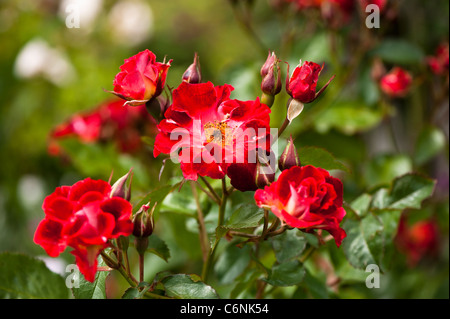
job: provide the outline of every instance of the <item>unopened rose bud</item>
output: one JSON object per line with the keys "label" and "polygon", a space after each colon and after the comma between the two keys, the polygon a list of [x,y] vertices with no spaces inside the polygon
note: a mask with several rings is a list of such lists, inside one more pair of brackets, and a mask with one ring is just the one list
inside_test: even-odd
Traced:
{"label": "unopened rose bud", "polygon": [[330,79],[320,90],[316,92],[316,88],[318,79],[323,67],[322,67],[316,63],[307,61],[303,63],[300,61],[299,65],[295,68],[291,76],[289,76],[289,64],[288,67],[288,74],[286,80],[286,90],[289,95],[294,99],[300,102],[305,103],[311,103],[321,95],[326,88],[331,82],[333,80],[334,76],[330,78]]}
{"label": "unopened rose bud", "polygon": [[[259,156],[257,162],[255,176],[255,182],[257,187],[260,188],[264,188],[264,187],[269,185],[274,181],[275,177],[275,170],[270,163],[274,163],[270,160],[275,156]],[[270,155],[274,155],[272,152]]]}
{"label": "unopened rose bud", "polygon": [[134,227],[132,232],[134,236],[140,238],[144,238],[148,237],[153,233],[154,225],[154,220],[153,213],[155,209],[156,204],[150,209],[149,202],[147,205],[143,205],[135,215],[134,214],[133,221]]}
{"label": "unopened rose bud", "polygon": [[290,168],[294,166],[300,166],[301,164],[298,154],[293,141],[292,136],[290,136],[288,143],[285,148],[280,157],[278,162],[279,166],[279,169],[282,171]]}
{"label": "unopened rose bud", "polygon": [[[273,51],[271,55],[270,52],[266,61],[262,67],[260,72],[262,77],[261,89],[263,93],[270,96],[274,96],[279,93],[280,93],[282,86],[280,74],[280,70],[279,61]],[[271,103],[266,103],[264,101],[262,102],[271,106],[273,102]]]}
{"label": "unopened rose bud", "polygon": [[263,78],[269,73],[269,69],[273,67],[273,65],[277,60],[277,58],[274,52],[271,53],[269,50],[268,56],[265,62],[261,68],[260,73]]}
{"label": "unopened rose bud", "polygon": [[130,201],[131,195],[131,183],[132,177],[131,168],[130,171],[115,182],[111,189],[110,197],[119,197],[124,199],[128,201]]}
{"label": "unopened rose bud", "polygon": [[262,91],[261,102],[266,105],[270,107],[274,104],[274,98],[276,94],[280,93],[282,86],[280,74],[280,70],[279,61],[274,52],[269,52],[268,56],[260,71],[262,77],[261,88]]}
{"label": "unopened rose bud", "polygon": [[182,80],[188,83],[193,84],[197,84],[201,82],[201,71],[198,54],[196,53],[195,52],[194,61],[187,69],[184,73],[182,77]]}

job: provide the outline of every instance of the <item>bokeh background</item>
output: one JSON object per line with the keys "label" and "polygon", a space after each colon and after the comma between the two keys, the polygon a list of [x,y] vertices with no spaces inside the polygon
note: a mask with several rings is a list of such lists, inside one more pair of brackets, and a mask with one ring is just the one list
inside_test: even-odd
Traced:
{"label": "bokeh background", "polygon": [[[369,290],[357,279],[340,287],[340,298],[448,298],[448,193],[449,189],[448,148],[448,77],[435,77],[427,68],[425,58],[433,54],[439,44],[448,41],[449,2],[445,0],[389,1],[393,14],[382,16],[380,30],[356,29],[345,24],[333,30],[324,26],[316,13],[301,14],[279,9],[275,1],[263,0],[243,1],[233,9],[233,1],[219,0],[81,0],[77,1],[37,0],[0,0],[0,251],[14,251],[45,258],[43,249],[33,243],[33,234],[43,215],[41,203],[59,185],[68,185],[87,177],[107,179],[114,172],[113,181],[133,167],[133,199],[136,203],[142,195],[156,188],[162,163],[151,155],[151,142],[145,143],[139,154],[123,153],[111,142],[85,144],[75,138],[64,141],[64,154],[55,156],[49,148],[49,133],[75,113],[91,110],[113,96],[103,90],[109,90],[123,60],[145,49],[153,50],[158,60],[173,59],[167,80],[168,86],[177,87],[183,73],[192,62],[195,51],[199,54],[203,80],[219,84],[228,83],[236,87],[231,97],[246,100],[260,95],[260,69],[270,48],[293,68],[302,59],[326,64],[320,80],[324,82],[333,74],[338,75],[322,98],[308,106],[287,132],[295,137],[297,147],[321,146],[350,168],[350,172],[336,172],[344,180],[346,201],[350,201],[363,192],[372,190],[407,172],[417,171],[437,180],[435,194],[422,209],[411,214],[415,220],[434,218],[439,224],[440,242],[439,253],[412,267],[408,266],[405,255],[396,253],[393,270],[384,276],[386,284],[380,289]],[[147,278],[162,270],[196,272],[201,255],[195,221],[190,212],[196,212],[187,188],[176,201],[167,200],[161,209],[156,231],[168,244],[172,255],[168,263],[152,255],[148,256]],[[381,59],[387,69],[400,64],[416,76],[413,89],[407,98],[386,102],[371,75],[376,58]],[[283,122],[287,97],[283,96],[276,101],[271,119],[275,127]],[[66,24],[71,3],[77,3],[80,10],[80,28],[69,28]],[[71,262],[72,256],[66,252],[57,259],[46,259],[49,266],[57,272],[64,273],[64,265]],[[174,164],[167,163],[161,181],[180,180],[181,175]],[[356,61],[356,50],[353,46],[366,32],[369,42]],[[110,297],[116,297],[124,283],[119,279],[110,282]],[[225,262],[215,270],[220,273],[233,268]],[[228,288],[234,279],[232,274],[221,283]],[[282,62],[283,79],[287,69]],[[302,297],[288,294],[283,297]]]}

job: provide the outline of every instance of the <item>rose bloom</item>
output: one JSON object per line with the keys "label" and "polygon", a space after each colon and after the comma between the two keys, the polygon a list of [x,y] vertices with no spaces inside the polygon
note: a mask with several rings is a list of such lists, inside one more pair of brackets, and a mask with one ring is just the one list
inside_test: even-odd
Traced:
{"label": "rose bloom", "polygon": [[56,126],[50,134],[49,151],[52,155],[59,155],[61,151],[57,141],[66,138],[74,137],[85,143],[115,141],[119,151],[123,153],[134,153],[138,151],[142,148],[141,135],[152,135],[156,133],[156,123],[146,110],[145,105],[134,107],[124,105],[120,99],[105,102],[94,109],[84,113],[76,114],[71,117],[66,121]]}
{"label": "rose bloom", "polygon": [[394,67],[389,73],[383,76],[380,80],[380,86],[382,91],[387,95],[391,97],[404,97],[409,91],[413,80],[411,74],[399,67]]}
{"label": "rose bloom", "polygon": [[343,207],[343,186],[340,180],[331,176],[326,170],[309,165],[301,167],[295,166],[282,172],[277,180],[270,185],[255,192],[255,200],[257,205],[263,208],[270,209],[283,223],[293,227],[308,231],[314,229],[323,229],[327,231],[334,237],[336,245],[339,247],[346,236],[345,232],[339,225],[346,213]]}
{"label": "rose bloom", "polygon": [[436,222],[433,220],[422,220],[410,225],[409,224],[406,215],[402,215],[399,224],[395,241],[396,245],[400,252],[404,253],[407,257],[408,264],[412,267],[416,266],[420,260],[427,256],[432,256],[436,254],[438,250],[439,238],[439,231]]}
{"label": "rose bloom", "polygon": [[69,186],[57,187],[53,193],[45,198],[42,207],[46,216],[38,226],[34,235],[34,242],[42,246],[49,256],[56,257],[68,247],[74,248],[71,252],[76,258],[76,262],[80,271],[88,281],[93,282],[97,271],[97,258],[101,251],[110,245],[108,241],[121,235],[126,236],[131,234],[133,227],[131,219],[132,207],[128,201],[119,197],[110,197],[111,187],[108,183],[102,180],[93,180],[88,178]]}
{"label": "rose bloom", "polygon": [[434,56],[431,56],[427,58],[427,62],[430,68],[434,74],[441,75],[447,74],[449,69],[449,46],[447,42],[446,44],[442,44],[437,48]]}
{"label": "rose bloom", "polygon": [[171,60],[167,63],[163,62],[156,62],[156,58],[155,54],[147,49],[125,60],[123,65],[120,67],[121,71],[116,76],[113,82],[114,88],[114,93],[123,99],[130,100],[146,101],[161,94],[165,84],[167,72],[170,66]]}
{"label": "rose bloom", "polygon": [[171,154],[173,161],[179,161],[183,175],[187,179],[196,181],[199,175],[219,179],[223,178],[227,173],[228,168],[236,163],[245,163],[251,161],[257,147],[270,148],[267,138],[270,134],[270,108],[264,104],[260,103],[259,99],[252,101],[229,100],[229,96],[234,87],[229,85],[215,86],[210,82],[206,83],[192,84],[182,82],[178,88],[173,91],[173,103],[165,113],[165,119],[158,124],[159,133],[155,138],[154,154],[156,158],[160,153]]}
{"label": "rose bloom", "polygon": [[[319,64],[312,62],[307,61],[302,64],[300,60],[300,63],[294,70],[291,76],[289,78],[289,67],[288,70],[288,75],[286,79],[286,90],[289,95],[294,99],[300,102],[305,103],[309,103],[315,100],[320,93],[316,93],[317,82],[320,74],[323,68]],[[324,90],[332,80],[331,78],[328,82],[319,92]]]}

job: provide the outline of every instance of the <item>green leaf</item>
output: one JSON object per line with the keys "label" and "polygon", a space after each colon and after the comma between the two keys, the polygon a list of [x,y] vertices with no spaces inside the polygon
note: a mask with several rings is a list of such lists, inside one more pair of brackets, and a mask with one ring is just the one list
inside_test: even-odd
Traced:
{"label": "green leaf", "polygon": [[138,299],[142,296],[141,295],[139,291],[138,288],[133,287],[129,287],[122,296],[122,299]]}
{"label": "green leaf", "polygon": [[413,208],[420,209],[422,201],[431,196],[433,193],[435,185],[435,181],[425,177],[415,174],[408,174],[394,180],[392,187],[387,199],[387,205],[389,206],[384,208],[402,210],[408,208]]}
{"label": "green leaf", "polygon": [[302,264],[297,260],[293,260],[282,263],[276,264],[272,267],[271,272],[268,277],[265,281],[273,286],[292,286],[301,283],[303,279],[305,274],[305,270]]}
{"label": "green leaf", "polygon": [[171,275],[164,278],[161,281],[164,287],[166,295],[170,297],[178,298],[183,299],[218,299],[219,297],[216,291],[210,286],[204,283],[199,280],[198,276],[182,274],[177,274],[175,275]]}
{"label": "green leaf", "polygon": [[[107,276],[111,273],[108,271],[97,271],[94,282],[90,282],[86,280],[82,274],[80,274],[79,279],[79,287],[77,288],[74,286],[72,289],[73,296],[77,299],[106,299],[106,294],[105,283]],[[107,267],[100,255],[98,258],[98,267]]]}
{"label": "green leaf", "polygon": [[246,271],[245,271],[235,280],[236,284],[234,288],[232,290],[230,294],[230,299],[235,299],[241,297],[246,292],[251,289],[251,288],[255,283],[255,282],[262,274],[262,273],[259,269],[255,267],[251,267],[251,268]]}
{"label": "green leaf", "polygon": [[164,241],[154,234],[152,234],[148,239],[148,247],[146,251],[154,254],[161,258],[167,262],[170,257],[171,257],[170,252],[170,251],[167,245]]}
{"label": "green leaf", "polygon": [[305,285],[313,298],[320,299],[329,299],[329,296],[327,287],[326,282],[314,276],[308,271],[306,271],[306,274],[304,280],[304,287]]}
{"label": "green leaf", "polygon": [[254,204],[244,204],[239,206],[237,210],[233,213],[223,227],[235,230],[247,228],[257,227],[264,214],[263,209],[259,208]]}
{"label": "green leaf", "polygon": [[306,238],[300,230],[294,229],[283,233],[270,239],[277,261],[281,263],[288,261],[301,255],[304,250],[306,246],[307,242]]}
{"label": "green leaf", "polygon": [[349,172],[349,168],[334,158],[333,155],[324,149],[315,147],[307,146],[309,147],[304,147],[300,148],[298,152],[300,160],[302,165],[311,165],[322,168],[326,170],[330,170],[337,169]]}
{"label": "green leaf", "polygon": [[178,190],[180,182],[172,187],[173,188],[169,193],[162,203],[161,211],[177,213],[185,215],[189,215],[193,216],[195,214],[197,207],[190,187],[185,187],[190,185],[185,185]]}
{"label": "green leaf", "polygon": [[231,244],[226,249],[219,257],[214,267],[214,271],[217,276],[222,284],[228,284],[233,283],[236,278],[245,270],[251,260],[250,255],[250,246],[245,246],[241,248]]}
{"label": "green leaf", "polygon": [[[132,287],[128,288],[122,296],[122,299],[141,299],[144,295],[151,287],[148,282],[140,282],[137,287]],[[139,289],[142,288],[141,290]]]}
{"label": "green leaf", "polygon": [[[162,204],[166,197],[174,190],[180,185],[180,182],[173,185],[168,185],[154,189],[143,197],[137,204],[133,205],[133,213],[137,212],[142,206],[143,205],[145,205],[150,202],[151,203],[155,203]],[[155,211],[159,210],[160,204],[156,206]]]}
{"label": "green leaf", "polygon": [[441,130],[436,127],[427,127],[421,132],[417,140],[414,157],[415,162],[419,165],[423,165],[435,156],[445,148],[446,142],[445,135]]}
{"label": "green leaf", "polygon": [[319,242],[319,238],[313,233],[306,233],[306,232],[302,234],[306,239],[307,242],[312,246],[316,248],[319,248],[320,244]]}
{"label": "green leaf", "polygon": [[379,210],[374,213],[370,213],[360,220],[356,220],[348,219],[343,223],[343,227],[347,234],[347,236],[344,240],[342,245],[345,256],[351,265],[356,268],[363,269],[370,264],[376,264],[382,269],[386,269],[387,255],[387,247],[391,247],[396,233],[400,217],[401,211],[391,210]]}
{"label": "green leaf", "polygon": [[421,48],[405,40],[401,39],[386,39],[378,45],[375,49],[370,52],[370,55],[379,57],[385,62],[396,64],[419,64],[424,60],[425,55]]}
{"label": "green leaf", "polygon": [[376,258],[371,251],[366,239],[368,237],[374,234],[365,234],[361,222],[356,220],[347,219],[342,226],[347,233],[347,237],[343,240],[342,247],[349,263],[356,268],[360,268],[364,269],[368,264],[376,264]]}
{"label": "green leaf", "polygon": [[372,197],[368,194],[364,193],[354,200],[352,201],[350,205],[353,210],[358,216],[362,217],[366,215],[369,209],[370,205],[372,201]]}
{"label": "green leaf", "polygon": [[65,284],[63,277],[49,270],[43,261],[22,254],[5,252],[0,254],[0,299],[65,299],[69,297],[68,289]]}
{"label": "green leaf", "polygon": [[241,230],[255,227],[259,226],[259,221],[263,218],[264,214],[263,209],[259,208],[254,204],[250,204],[246,203],[239,206],[236,211],[234,211],[225,224],[221,226],[216,228],[216,237],[213,246],[215,246],[227,231],[232,230]]}

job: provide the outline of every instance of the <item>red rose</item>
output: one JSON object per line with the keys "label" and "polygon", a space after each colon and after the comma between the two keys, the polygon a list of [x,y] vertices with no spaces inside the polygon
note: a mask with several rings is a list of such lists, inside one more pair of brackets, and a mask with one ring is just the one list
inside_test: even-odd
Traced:
{"label": "red rose", "polygon": [[395,242],[399,250],[405,254],[406,254],[408,263],[413,268],[420,260],[426,256],[431,256],[437,253],[439,240],[439,234],[436,222],[432,220],[421,220],[409,226],[406,215],[402,215],[399,224]]}
{"label": "red rose", "polygon": [[322,67],[316,63],[307,61],[302,64],[300,60],[300,64],[294,69],[293,73],[289,78],[289,67],[288,70],[288,75],[286,79],[286,90],[289,95],[294,99],[300,102],[305,103],[309,103],[315,100],[325,89],[329,84],[334,77],[332,77],[324,87],[320,91],[316,93],[317,82],[320,74],[323,68],[323,65]]}
{"label": "red rose", "polygon": [[367,6],[373,4],[377,6],[379,8],[380,12],[383,12],[387,6],[387,4],[388,0],[360,0],[361,7],[364,11],[365,10]]}
{"label": "red rose", "polygon": [[101,251],[108,246],[109,239],[130,235],[134,226],[130,219],[132,212],[132,207],[129,202],[119,197],[110,197],[111,187],[107,182],[100,180],[93,180],[88,178],[76,183],[72,186],[64,186],[56,188],[54,192],[45,198],[42,207],[46,216],[38,226],[34,236],[34,242],[42,246],[50,257],[57,257],[68,245],[74,249],[71,253],[76,257],[76,262],[81,272],[88,281],[94,281],[97,268],[97,258]]}
{"label": "red rose", "polygon": [[389,96],[394,97],[403,97],[409,92],[412,82],[412,78],[411,74],[399,67],[394,67],[390,72],[382,77],[380,81],[380,86],[383,92]]}
{"label": "red rose", "polygon": [[[165,113],[165,118],[158,126],[159,132],[155,140],[154,153],[155,157],[162,153],[171,154],[173,160],[180,161],[182,171],[185,178],[191,180],[196,180],[199,175],[219,179],[224,177],[230,164],[237,163],[245,163],[249,157],[256,154],[256,147],[266,147],[271,144],[260,142],[265,140],[270,133],[270,108],[258,101],[241,101],[228,99],[233,88],[229,85],[215,86],[210,82],[206,83],[192,84],[182,82],[178,88],[173,91],[173,103]],[[254,132],[253,136],[245,135],[250,132]],[[254,164],[257,156],[253,156]]]}
{"label": "red rose", "polygon": [[343,186],[340,180],[331,176],[326,170],[309,165],[304,167],[295,166],[282,172],[278,179],[269,186],[255,192],[255,199],[258,206],[270,209],[284,223],[293,227],[306,230],[317,229],[323,229],[328,231],[334,238],[337,246],[340,246],[342,241],[346,236],[345,232],[339,225],[346,213],[342,206],[343,202]]}
{"label": "red rose", "polygon": [[448,43],[444,44],[441,44],[436,50],[436,52],[434,56],[427,57],[427,62],[432,72],[438,75],[443,75],[447,73],[448,73],[449,67],[449,47]]}
{"label": "red rose", "polygon": [[61,152],[56,141],[64,138],[75,137],[85,143],[101,141],[115,141],[120,151],[124,153],[133,153],[139,151],[142,146],[141,136],[145,134],[149,135],[153,134],[156,128],[155,121],[147,112],[145,105],[141,105],[136,107],[124,106],[120,99],[103,103],[99,106],[87,112],[74,115],[65,122],[55,127],[50,134],[49,152],[53,155],[57,155]]}
{"label": "red rose", "polygon": [[114,88],[114,93],[124,99],[132,101],[140,101],[144,103],[152,98],[160,95],[164,87],[166,79],[167,72],[170,66],[171,60],[167,63],[156,62],[156,55],[147,49],[125,60],[125,63],[120,67],[121,71],[116,76],[113,82]]}

